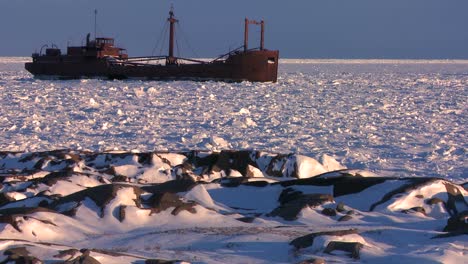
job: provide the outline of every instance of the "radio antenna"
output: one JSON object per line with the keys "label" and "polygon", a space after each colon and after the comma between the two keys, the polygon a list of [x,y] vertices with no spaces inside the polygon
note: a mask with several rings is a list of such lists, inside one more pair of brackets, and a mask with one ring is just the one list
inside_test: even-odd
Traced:
{"label": "radio antenna", "polygon": [[94,12],[94,36],[96,40],[97,35],[96,37],[97,23],[97,9],[95,9]]}

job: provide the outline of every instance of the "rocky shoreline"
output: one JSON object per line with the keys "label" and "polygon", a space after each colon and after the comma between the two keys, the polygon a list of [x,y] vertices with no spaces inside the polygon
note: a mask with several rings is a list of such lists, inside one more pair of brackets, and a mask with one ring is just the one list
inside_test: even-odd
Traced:
{"label": "rocky shoreline", "polygon": [[[371,262],[401,259],[408,262],[416,260],[462,260],[467,251],[457,247],[466,244],[468,209],[466,184],[457,184],[441,178],[381,177],[367,171],[348,169],[326,155],[320,162],[312,158],[294,154],[276,154],[250,150],[210,152],[205,151],[132,153],[128,152],[92,152],[68,150],[57,150],[42,152],[0,152],[0,254],[2,263],[120,263],[225,263],[228,257],[237,256],[231,263],[241,263],[247,258],[254,262],[313,263],[337,262],[344,263],[360,259]],[[431,252],[436,247],[442,248],[444,253]],[[248,253],[251,249],[263,253]]]}

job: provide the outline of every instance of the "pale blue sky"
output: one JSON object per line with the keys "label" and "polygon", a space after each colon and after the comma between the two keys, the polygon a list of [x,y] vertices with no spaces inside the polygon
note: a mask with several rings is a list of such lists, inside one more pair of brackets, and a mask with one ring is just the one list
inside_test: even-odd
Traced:
{"label": "pale blue sky", "polygon": [[[468,0],[301,0],[293,1],[269,0],[239,0],[235,1],[213,0],[160,0],[7,0],[0,0],[0,56],[28,56],[36,49],[47,43],[54,43],[63,49],[69,44],[80,45],[88,32],[93,32],[93,10],[98,8],[98,33],[102,36],[116,37],[118,44],[126,48],[131,56],[150,55],[164,26],[171,3],[175,4],[175,15],[180,19],[180,26],[184,34],[179,40],[180,55],[188,57],[214,57],[243,44],[243,19],[247,16],[252,19],[266,19],[266,48],[279,49],[281,57],[298,58],[358,58],[431,59],[468,59]],[[251,48],[258,43],[258,28],[251,27]],[[186,38],[190,43],[190,48],[186,43]]]}

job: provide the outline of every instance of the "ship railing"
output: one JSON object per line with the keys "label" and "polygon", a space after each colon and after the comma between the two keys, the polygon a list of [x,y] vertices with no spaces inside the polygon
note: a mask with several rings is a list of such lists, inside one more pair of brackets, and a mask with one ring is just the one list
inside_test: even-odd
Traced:
{"label": "ship railing", "polygon": [[[124,60],[116,61],[115,62],[117,63],[121,63],[137,65],[144,65],[152,61],[166,60],[167,56],[146,56],[144,57],[130,57]],[[205,64],[210,63],[210,61],[201,60],[197,59],[190,58],[176,57],[176,58],[178,62],[185,61],[194,63]]]}
{"label": "ship railing", "polygon": [[166,58],[166,56],[146,56],[142,57],[129,57],[126,59],[124,60],[131,62],[138,62],[143,61],[141,62],[156,60],[161,60]]}
{"label": "ship railing", "polygon": [[150,57],[139,57],[119,58],[121,59],[117,58],[108,59],[108,62],[113,65],[128,65],[137,66],[150,65],[154,65],[154,63],[150,64],[149,63],[149,62],[153,62],[161,60],[165,58],[164,56],[152,56]]}
{"label": "ship railing", "polygon": [[221,61],[219,60],[224,60],[224,58],[226,58],[234,54],[239,52],[244,47],[243,45],[233,50],[219,56],[212,61],[212,62]]}
{"label": "ship railing", "polygon": [[257,50],[261,50],[261,48],[259,47],[253,48],[246,50],[242,49],[245,47],[243,45],[239,47],[222,55],[221,55],[213,60],[212,63],[225,60],[226,59],[230,56],[233,55],[245,52],[255,51]]}
{"label": "ship railing", "polygon": [[183,61],[195,62],[196,63],[205,64],[209,63],[209,61],[199,60],[200,59],[186,58],[177,58],[178,61],[182,60]]}
{"label": "ship railing", "polygon": [[[226,53],[221,55],[214,59],[210,61],[208,60],[204,60],[189,58],[178,57],[174,57],[177,61],[179,65],[183,61],[202,64],[218,63],[226,60],[229,56],[244,52],[247,52],[256,50],[260,50],[260,47],[252,48],[245,51],[243,50],[244,46],[243,45],[239,47]],[[147,65],[149,62],[162,60],[166,60],[168,56],[163,56],[151,56],[135,57],[131,57],[121,60],[113,61],[112,63],[124,64],[135,65]]]}

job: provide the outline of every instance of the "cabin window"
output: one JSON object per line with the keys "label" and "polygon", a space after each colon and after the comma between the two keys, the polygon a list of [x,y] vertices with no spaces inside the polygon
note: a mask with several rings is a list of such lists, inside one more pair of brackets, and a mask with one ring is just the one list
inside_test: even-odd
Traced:
{"label": "cabin window", "polygon": [[267,61],[269,65],[270,64],[274,64],[276,60],[275,57],[269,57]]}
{"label": "cabin window", "polygon": [[96,39],[98,47],[100,45],[112,45],[114,44],[114,40],[112,39],[100,38],[98,38]]}

